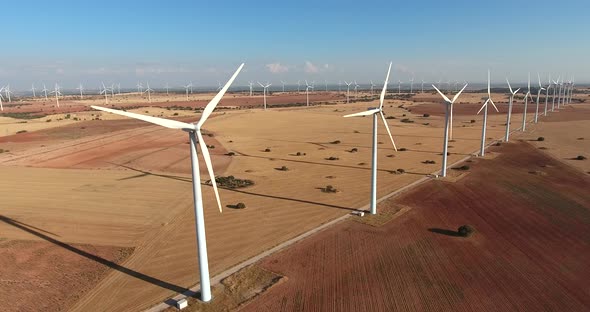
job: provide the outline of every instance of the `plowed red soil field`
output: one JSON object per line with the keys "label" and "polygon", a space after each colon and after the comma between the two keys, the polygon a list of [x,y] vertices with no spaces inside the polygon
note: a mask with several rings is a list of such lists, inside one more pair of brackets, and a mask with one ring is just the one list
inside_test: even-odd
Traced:
{"label": "plowed red soil field", "polygon": [[[590,311],[590,198],[590,177],[541,153],[525,142],[494,147],[500,155],[493,159],[478,159],[470,163],[470,173],[456,182],[433,180],[399,197],[383,202],[378,209],[389,209],[397,205],[409,206],[411,210],[380,227],[373,227],[352,221],[346,221],[261,262],[262,267],[288,277],[285,282],[275,286],[245,307],[245,311]],[[462,224],[473,225],[477,232],[469,238],[458,237],[454,231]]]}

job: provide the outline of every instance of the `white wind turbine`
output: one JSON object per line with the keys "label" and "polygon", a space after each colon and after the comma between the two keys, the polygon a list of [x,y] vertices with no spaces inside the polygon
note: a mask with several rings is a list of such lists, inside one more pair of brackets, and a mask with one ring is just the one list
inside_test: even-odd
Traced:
{"label": "white wind turbine", "polygon": [[552,81],[554,85],[553,95],[552,100],[552,107],[551,111],[553,112],[555,109],[555,101],[557,89],[558,83],[560,79],[560,77],[558,77],[557,81]]}
{"label": "white wind turbine", "polygon": [[354,82],[355,86],[354,87],[355,92],[355,96],[358,95],[358,90],[359,84],[358,86],[356,79]]}
{"label": "white wind turbine", "polygon": [[562,79],[563,80],[559,82],[559,86],[557,102],[557,107],[559,110],[560,106],[561,98],[563,84],[565,79],[566,78]]}
{"label": "white wind turbine", "polygon": [[443,157],[441,173],[441,177],[446,177],[447,161],[448,140],[449,128],[449,110],[460,95],[467,86],[467,83],[451,100],[446,96],[434,85],[433,86],[436,91],[442,96],[445,102],[445,112],[446,110],[445,119],[445,128],[443,148]]}
{"label": "white wind turbine", "polygon": [[51,94],[55,94],[56,100],[56,104],[58,108],[60,107],[59,104],[59,96],[63,94],[60,92],[58,84],[56,82],[54,91],[50,92]]}
{"label": "white wind turbine", "polygon": [[222,86],[220,82],[218,80],[218,89],[217,87],[216,91],[220,91],[222,88]]}
{"label": "white wind turbine", "polygon": [[168,128],[182,130],[188,132],[190,143],[194,204],[197,243],[200,277],[201,301],[206,302],[211,301],[211,290],[207,252],[202,193],[200,180],[199,163],[197,153],[197,141],[200,146],[209,176],[211,180],[218,207],[221,213],[222,208],[216,182],[211,159],[208,149],[201,132],[202,127],[217,105],[244,65],[242,64],[222,89],[207,105],[203,111],[200,120],[195,124],[182,122],[111,109],[94,106],[91,106],[95,109],[133,118],[141,120]]}
{"label": "white wind turbine", "polygon": [[189,101],[189,91],[192,86],[192,83],[190,83],[182,87],[186,88],[185,89],[186,97],[186,101]]}
{"label": "white wind turbine", "polygon": [[36,90],[33,82],[32,87],[31,91],[32,89],[33,98],[37,97],[36,96],[35,91]]}
{"label": "white wind turbine", "polygon": [[410,94],[414,93],[413,92],[413,89],[414,77],[413,77],[409,80],[410,82],[410,87],[411,85]]}
{"label": "white wind turbine", "polygon": [[507,115],[506,127],[505,138],[505,142],[508,142],[509,138],[510,130],[510,122],[512,109],[514,96],[520,89],[521,88],[519,88],[514,91],[512,89],[510,84],[508,80],[508,78],[506,78],[510,91],[509,104]]}
{"label": "white wind turbine", "polygon": [[108,94],[109,90],[108,89],[104,84],[103,82],[102,85],[102,91],[101,89],[100,94],[104,94],[105,98],[105,104],[108,104]]}
{"label": "white wind turbine", "polygon": [[490,72],[488,69],[488,97],[480,109],[477,113],[478,115],[483,109],[484,113],[483,116],[482,135],[481,139],[480,156],[485,156],[485,152],[486,132],[487,122],[488,106],[488,102],[489,104],[490,102],[497,112],[499,112],[492,99],[491,100],[490,83]]}
{"label": "white wind turbine", "polygon": [[193,83],[191,80],[189,83],[190,91],[190,93],[193,94]]}
{"label": "white wind turbine", "polygon": [[534,123],[538,123],[539,105],[539,104],[541,93],[541,92],[546,89],[542,87],[541,81],[539,73],[538,74],[538,81],[539,85],[537,97],[535,114],[534,121]]}
{"label": "white wind turbine", "polygon": [[551,83],[551,79],[549,74],[548,84],[546,90],[545,104],[544,111],[544,116],[547,116],[548,107],[548,103],[549,89],[550,89],[552,84]]}
{"label": "white wind turbine", "polygon": [[45,84],[43,84],[43,88],[42,92],[44,92],[45,100],[48,100],[48,92],[47,94],[48,89],[46,88]]}
{"label": "white wind turbine", "polygon": [[377,137],[377,131],[378,115],[380,116],[387,131],[395,150],[397,151],[397,149],[383,113],[383,106],[392,63],[390,63],[385,82],[381,94],[379,108],[374,108],[361,112],[342,116],[344,117],[373,116],[373,129],[372,152],[371,184],[371,195],[370,210],[371,214],[376,214],[377,198],[377,144],[378,146]]}
{"label": "white wind turbine", "polygon": [[115,86],[113,82],[110,87],[111,97],[114,97],[114,86]]}
{"label": "white wind turbine", "polygon": [[374,90],[375,85],[372,80],[370,82],[370,92],[372,96],[374,92]]}
{"label": "white wind turbine", "polygon": [[297,89],[298,94],[300,91],[300,80],[298,80],[297,83],[298,88]]}
{"label": "white wind turbine", "polygon": [[306,98],[307,106],[309,106],[309,89],[313,89],[315,87],[312,85],[308,84],[307,80],[305,80],[306,88]]}
{"label": "white wind turbine", "polygon": [[75,88],[80,91],[80,98],[83,99],[83,86],[80,82],[79,85],[79,87]]}
{"label": "white wind turbine", "polygon": [[149,83],[150,82],[145,83],[147,84],[147,87],[145,91],[146,92],[148,93],[148,100],[150,104],[151,102],[151,92],[154,91],[150,88]]}
{"label": "white wind turbine", "polygon": [[401,80],[398,80],[398,94],[401,94],[401,82],[402,84]]}
{"label": "white wind turbine", "polygon": [[250,95],[248,96],[252,97],[253,87],[253,82],[251,81],[250,80],[249,85]]}
{"label": "white wind turbine", "polygon": [[10,89],[10,85],[8,84],[4,90],[6,95],[8,99],[8,102],[11,102],[11,94],[13,94],[13,93]]}
{"label": "white wind turbine", "polygon": [[424,79],[420,80],[422,81],[421,84],[421,93],[424,93],[424,83],[425,83]]}
{"label": "white wind turbine", "polygon": [[265,111],[267,107],[267,105],[266,96],[268,88],[273,84],[267,82],[267,83],[268,84],[264,85],[259,82],[258,83],[262,88],[263,86],[263,91],[264,107]]}
{"label": "white wind turbine", "polygon": [[0,90],[0,111],[3,111],[3,106],[2,101],[3,103],[4,97],[2,96],[2,92],[4,89],[4,87],[1,87]]}
{"label": "white wind turbine", "polygon": [[328,87],[327,80],[325,80],[325,91],[327,92],[328,91]]}
{"label": "white wind turbine", "polygon": [[118,95],[121,95],[121,85],[119,82],[117,85],[118,93]]}
{"label": "white wind turbine", "polygon": [[143,87],[141,83],[139,81],[136,86],[137,86],[138,90],[138,93],[141,94],[143,93]]}
{"label": "white wind turbine", "polygon": [[524,132],[526,129],[526,119],[528,104],[528,100],[529,96],[532,102],[533,99],[532,96],[530,92],[530,72],[528,75],[528,87],[527,92],[524,97],[524,102],[525,100],[523,114],[523,118],[521,130],[522,131]]}
{"label": "white wind turbine", "polygon": [[165,86],[167,97],[169,94],[169,85],[167,82]]}
{"label": "white wind turbine", "polygon": [[285,83],[282,79],[281,81],[282,87],[282,91],[284,94],[285,90]]}
{"label": "white wind turbine", "polygon": [[575,83],[575,76],[572,76],[571,86],[570,91],[568,102],[568,104],[572,104],[571,103],[573,96],[574,89]]}
{"label": "white wind turbine", "polygon": [[344,82],[347,86],[347,105],[349,102],[350,87],[352,83],[351,81],[350,83],[345,81],[344,81]]}

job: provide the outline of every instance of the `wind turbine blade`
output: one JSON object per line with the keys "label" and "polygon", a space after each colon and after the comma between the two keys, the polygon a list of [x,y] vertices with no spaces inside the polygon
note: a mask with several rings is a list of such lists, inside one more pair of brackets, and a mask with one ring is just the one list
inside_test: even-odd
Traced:
{"label": "wind turbine blade", "polygon": [[488,98],[483,105],[482,105],[480,109],[476,114],[479,114],[483,109],[484,108],[485,108],[490,100]]}
{"label": "wind turbine blade", "polygon": [[538,72],[538,77],[539,87],[542,88],[542,86],[540,76]]}
{"label": "wind turbine blade", "polygon": [[[388,83],[392,62],[390,62],[384,85],[380,96],[380,104],[379,109],[382,109],[384,102],[384,98],[385,96]],[[372,81],[371,84],[373,84]]]}
{"label": "wind turbine blade", "polygon": [[469,84],[465,84],[463,88],[453,97],[452,103],[454,103],[456,100],[468,85]]}
{"label": "wind turbine blade", "polygon": [[233,75],[219,92],[207,105],[203,111],[201,118],[197,124],[197,129],[199,129],[207,119],[220,101],[223,96],[231,85],[242,69],[245,63],[242,63]]}
{"label": "wind turbine blade", "polygon": [[216,182],[212,164],[209,152],[206,144],[200,131],[195,132],[197,135],[202,154],[207,168],[208,173],[210,177],[214,191],[218,206],[220,212],[222,212],[222,208],[218,190]]}
{"label": "wind turbine blade", "polygon": [[445,95],[433,84],[432,86],[443,98],[447,103],[451,103],[451,102],[446,95]]}
{"label": "wind turbine blade", "polygon": [[514,94],[519,93],[517,92],[521,89],[519,88],[515,90],[517,91],[514,92]]}
{"label": "wind turbine blade", "polygon": [[372,115],[381,111],[380,109],[373,109],[365,111],[362,112],[345,115],[342,117],[352,117],[367,116]]}
{"label": "wind turbine blade", "polygon": [[506,77],[507,84],[508,82],[509,88],[511,93],[514,94],[514,93],[509,82],[507,78]]}
{"label": "wind turbine blade", "polygon": [[260,82],[257,82],[260,86],[264,88],[264,84],[263,86]]}
{"label": "wind turbine blade", "polygon": [[178,121],[149,116],[128,112],[96,106],[90,106],[95,109],[103,111],[124,116],[145,121],[151,123],[162,126],[167,128],[176,129],[184,129],[195,130],[195,125]]}
{"label": "wind turbine blade", "polygon": [[491,98],[490,85],[490,71],[488,68],[488,97]]}
{"label": "wind turbine blade", "polygon": [[382,111],[379,111],[380,116],[383,122],[384,126],[387,131],[388,134],[390,138],[395,151],[397,151],[397,147],[396,146],[389,128],[384,115]]}
{"label": "wind turbine blade", "polygon": [[499,112],[499,111],[495,105],[495,104],[491,98],[489,98],[489,100],[490,102],[497,112]]}

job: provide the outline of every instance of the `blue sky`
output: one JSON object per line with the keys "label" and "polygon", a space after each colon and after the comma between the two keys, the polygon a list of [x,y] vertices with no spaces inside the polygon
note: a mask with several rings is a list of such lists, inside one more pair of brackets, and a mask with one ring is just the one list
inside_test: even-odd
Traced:
{"label": "blue sky", "polygon": [[216,85],[218,80],[223,81],[243,61],[247,66],[236,83],[244,84],[249,80],[269,81],[279,85],[280,79],[292,83],[304,79],[336,83],[340,80],[382,81],[388,61],[394,62],[393,80],[407,81],[411,76],[429,81],[440,79],[479,82],[485,81],[487,67],[492,70],[493,81],[500,82],[507,76],[516,81],[525,81],[529,70],[535,78],[538,70],[545,81],[548,74],[574,76],[578,82],[590,82],[590,64],[587,60],[590,49],[590,2],[574,0],[565,2],[545,1],[375,1],[371,2],[327,1],[253,1],[233,3],[226,1],[11,1],[3,4],[3,32],[0,53],[0,85],[11,84],[14,89],[30,88],[31,83],[59,83],[65,88],[73,88],[80,81],[91,87],[102,82],[134,86],[139,80],[156,86],[168,83],[173,87],[191,80],[198,86]]}

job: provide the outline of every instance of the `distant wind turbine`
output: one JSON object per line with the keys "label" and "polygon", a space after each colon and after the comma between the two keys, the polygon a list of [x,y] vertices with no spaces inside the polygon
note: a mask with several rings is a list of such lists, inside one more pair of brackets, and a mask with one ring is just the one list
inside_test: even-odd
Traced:
{"label": "distant wind turbine", "polygon": [[413,92],[413,89],[414,77],[413,77],[409,80],[410,82],[410,87],[411,85],[410,94],[414,93]]}
{"label": "distant wind turbine", "polygon": [[551,79],[549,74],[548,84],[546,90],[545,104],[544,111],[544,116],[547,116],[548,106],[548,102],[549,90],[551,87]]}
{"label": "distant wind turbine", "polygon": [[421,93],[424,93],[424,83],[425,83],[424,79],[420,80],[422,81],[421,84]]}
{"label": "distant wind turbine", "polygon": [[184,86],[186,95],[186,101],[189,101],[189,91],[191,87],[192,84],[190,83]]}
{"label": "distant wind turbine", "polygon": [[448,145],[449,123],[449,110],[460,95],[467,86],[467,83],[451,100],[440,91],[437,87],[433,85],[434,89],[442,96],[445,102],[444,104],[446,112],[445,117],[445,128],[443,148],[443,157],[441,173],[441,177],[446,177],[448,150]]}
{"label": "distant wind turbine", "polygon": [[250,95],[248,96],[252,97],[253,87],[253,82],[251,81],[250,80],[249,85]]}
{"label": "distant wind turbine", "polygon": [[315,87],[312,85],[308,84],[307,80],[305,80],[306,88],[306,98],[307,106],[309,106],[309,89],[313,89]]}
{"label": "distant wind turbine", "polygon": [[526,121],[528,104],[528,100],[529,96],[532,102],[533,99],[530,90],[530,72],[528,75],[528,88],[526,93],[524,97],[524,101],[525,101],[524,105],[523,118],[521,130],[523,133],[526,129]]}
{"label": "distant wind turbine", "polygon": [[372,96],[374,92],[374,90],[375,85],[372,80],[370,82],[370,92]]}
{"label": "distant wind turbine", "polygon": [[264,85],[259,82],[258,83],[262,88],[263,86],[263,92],[264,106],[264,110],[266,110],[267,106],[266,96],[268,88],[273,84],[267,82],[267,83],[268,84]]}
{"label": "distant wind turbine", "polygon": [[0,90],[0,111],[3,111],[3,106],[2,101],[3,103],[4,97],[2,96],[2,92],[4,89],[4,87],[1,87]]}
{"label": "distant wind turbine", "polygon": [[509,104],[507,115],[506,127],[505,138],[505,142],[508,142],[509,138],[510,130],[510,125],[511,115],[514,97],[516,93],[521,89],[519,88],[514,91],[512,89],[510,84],[508,80],[508,78],[506,78],[510,91]]}
{"label": "distant wind turbine", "polygon": [[138,93],[142,94],[143,92],[143,87],[141,83],[139,82],[137,83]]}
{"label": "distant wind turbine", "polygon": [[542,91],[546,89],[542,87],[541,81],[539,73],[538,74],[538,82],[539,86],[538,91],[536,103],[536,107],[534,119],[534,123],[538,123],[539,106],[539,102]]}
{"label": "distant wind turbine", "polygon": [[147,87],[145,91],[146,92],[148,93],[148,100],[150,104],[151,102],[151,92],[154,91],[150,88],[149,83],[150,82],[145,83],[147,84]]}
{"label": "distant wind turbine", "polygon": [[47,94],[48,89],[46,88],[45,84],[43,84],[43,88],[42,92],[44,92],[45,100],[48,100],[48,92]]}
{"label": "distant wind turbine", "polygon": [[555,102],[557,90],[558,83],[560,79],[560,77],[558,77],[557,81],[552,81],[554,85],[553,95],[552,102],[552,107],[551,111],[553,112],[555,109]]}
{"label": "distant wind turbine", "polygon": [[282,80],[280,81],[282,85],[282,91],[284,94],[285,90],[285,82]]}
{"label": "distant wind turbine", "polygon": [[60,92],[58,84],[56,82],[54,91],[51,92],[51,94],[55,94],[56,100],[56,104],[58,108],[60,107],[59,102],[59,97],[61,94],[61,92]]}
{"label": "distant wind turbine", "polygon": [[347,105],[349,102],[349,97],[350,89],[350,84],[351,86],[352,82],[349,83],[345,81],[344,82],[347,86]]}
{"label": "distant wind turbine", "polygon": [[80,82],[79,87],[75,88],[80,91],[80,98],[83,99],[83,86]]}
{"label": "distant wind turbine", "polygon": [[344,117],[348,117],[373,116],[373,122],[372,155],[371,182],[371,193],[370,210],[371,214],[376,214],[377,198],[377,144],[378,146],[377,137],[377,132],[378,116],[380,116],[391,140],[394,150],[397,151],[397,149],[384,115],[383,112],[383,106],[392,63],[390,63],[384,85],[381,94],[379,107],[356,113],[343,116]]}
{"label": "distant wind turbine", "polygon": [[103,82],[102,85],[102,91],[101,89],[100,94],[104,94],[105,98],[105,104],[108,104],[108,94],[109,90],[108,89],[104,84]]}
{"label": "distant wind turbine", "polygon": [[358,86],[356,79],[354,82],[355,86],[354,87],[355,92],[355,96],[358,95],[358,90],[359,84]]}
{"label": "distant wind turbine", "polygon": [[477,113],[478,114],[483,110],[484,112],[483,116],[482,135],[481,139],[480,156],[485,156],[486,131],[487,124],[488,104],[489,103],[491,103],[494,108],[497,112],[499,112],[492,99],[491,100],[490,81],[490,72],[488,69],[488,89],[487,98],[486,100],[480,109]]}
{"label": "distant wind turbine", "polygon": [[36,90],[34,84],[32,84],[32,88],[31,91],[32,89],[33,98],[37,97],[36,96],[35,91]]}
{"label": "distant wind turbine", "polygon": [[6,95],[8,99],[8,102],[11,102],[11,94],[13,94],[13,93],[10,89],[10,85],[8,84],[5,89],[5,91],[4,89]]}

